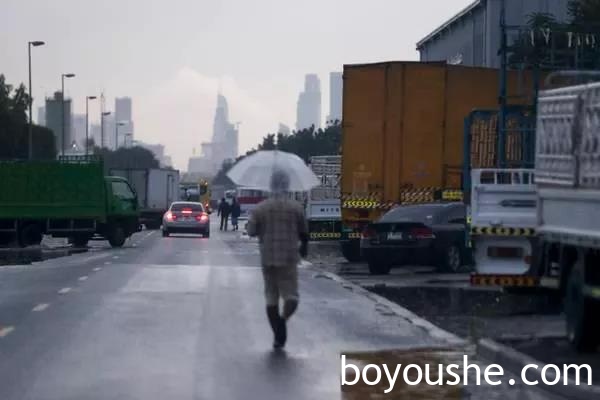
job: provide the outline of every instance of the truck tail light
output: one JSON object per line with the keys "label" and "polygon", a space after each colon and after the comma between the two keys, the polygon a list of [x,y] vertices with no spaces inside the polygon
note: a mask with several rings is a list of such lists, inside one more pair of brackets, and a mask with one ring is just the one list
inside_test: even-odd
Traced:
{"label": "truck tail light", "polygon": [[418,227],[410,229],[410,234],[413,238],[418,239],[431,239],[435,238],[435,236],[433,232],[430,228],[426,227]]}
{"label": "truck tail light", "polygon": [[365,239],[371,238],[376,236],[377,234],[376,230],[372,227],[368,226],[364,228],[361,234],[361,237]]}

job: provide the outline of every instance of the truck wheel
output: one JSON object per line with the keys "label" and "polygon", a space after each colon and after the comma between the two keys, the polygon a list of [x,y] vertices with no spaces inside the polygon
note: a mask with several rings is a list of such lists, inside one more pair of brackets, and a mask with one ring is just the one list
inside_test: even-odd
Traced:
{"label": "truck wheel", "polygon": [[566,287],[565,311],[567,326],[567,336],[572,345],[579,351],[583,352],[592,351],[596,349],[599,343],[600,323],[597,319],[597,314],[600,310],[597,301],[585,297],[583,291],[585,283],[584,268],[584,260],[580,256],[578,260],[571,270]]}
{"label": "truck wheel", "polygon": [[126,238],[125,232],[122,226],[118,225],[115,225],[111,230],[108,236],[108,240],[111,246],[114,248],[122,247],[124,245]]}
{"label": "truck wheel", "polygon": [[348,242],[341,242],[341,250],[343,255],[347,261],[352,262],[360,262],[361,260],[360,249],[360,245],[358,241],[350,241]]}
{"label": "truck wheel", "polygon": [[161,226],[161,222],[159,221],[153,221],[145,223],[146,228],[149,230],[156,230],[160,228]]}
{"label": "truck wheel", "polygon": [[441,272],[445,272],[456,273],[460,271],[463,262],[462,257],[461,248],[455,244],[451,244],[443,250],[439,258],[438,265],[438,269]]}
{"label": "truck wheel", "polygon": [[72,241],[73,246],[79,248],[86,248],[90,237],[81,235],[77,235],[70,238],[71,243]]}
{"label": "truck wheel", "polygon": [[387,261],[374,257],[367,260],[370,275],[389,275],[391,268],[391,264]]}
{"label": "truck wheel", "polygon": [[29,224],[23,227],[22,227],[18,235],[18,245],[23,248],[28,246],[41,244],[43,238],[41,230],[38,224]]}

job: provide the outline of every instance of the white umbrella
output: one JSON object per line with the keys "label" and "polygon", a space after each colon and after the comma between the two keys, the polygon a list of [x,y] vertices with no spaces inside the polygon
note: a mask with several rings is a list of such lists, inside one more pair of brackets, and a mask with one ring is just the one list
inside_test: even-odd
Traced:
{"label": "white umbrella", "polygon": [[258,151],[240,161],[230,169],[227,175],[232,181],[238,185],[269,191],[273,172],[277,170],[284,172],[288,175],[290,183],[289,191],[296,192],[308,191],[319,184],[319,180],[312,171],[301,158],[294,154],[280,151]]}

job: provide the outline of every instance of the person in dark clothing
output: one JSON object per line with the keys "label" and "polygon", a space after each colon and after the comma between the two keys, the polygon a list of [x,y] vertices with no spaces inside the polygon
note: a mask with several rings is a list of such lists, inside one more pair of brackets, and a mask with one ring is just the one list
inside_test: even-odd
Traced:
{"label": "person in dark clothing", "polygon": [[234,231],[239,231],[238,220],[241,214],[241,208],[236,198],[233,198],[233,203],[231,207],[231,221],[233,228]]}
{"label": "person in dark clothing", "polygon": [[221,201],[218,210],[218,214],[221,218],[220,228],[221,232],[223,230],[227,231],[228,229],[228,219],[231,212],[231,207],[224,197]]}

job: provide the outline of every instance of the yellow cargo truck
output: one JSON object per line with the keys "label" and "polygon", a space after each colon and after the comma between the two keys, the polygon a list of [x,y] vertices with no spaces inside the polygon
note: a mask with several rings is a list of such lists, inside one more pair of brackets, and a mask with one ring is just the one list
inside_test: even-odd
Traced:
{"label": "yellow cargo truck", "polygon": [[[494,69],[455,66],[441,63],[399,62],[382,63],[344,66],[342,164],[341,194],[342,198],[342,250],[347,260],[354,261],[360,258],[360,235],[364,226],[396,205],[444,200],[462,201],[461,183],[462,179],[464,120],[473,109],[498,107],[499,72]],[[509,75],[509,95],[518,94],[520,86],[527,87],[520,74]]]}

